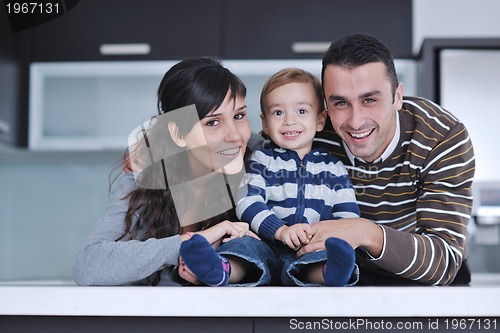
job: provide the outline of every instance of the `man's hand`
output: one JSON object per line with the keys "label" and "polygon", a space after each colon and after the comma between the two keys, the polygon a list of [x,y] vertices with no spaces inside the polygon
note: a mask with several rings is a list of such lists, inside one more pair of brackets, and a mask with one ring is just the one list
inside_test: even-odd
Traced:
{"label": "man's hand", "polygon": [[314,235],[310,240],[309,244],[304,245],[297,253],[297,257],[307,253],[325,249],[325,240],[331,237],[336,237],[344,240],[350,244],[354,249],[361,247],[365,248],[372,256],[377,257],[381,254],[383,247],[383,233],[380,227],[371,221],[361,218],[345,218],[338,220],[328,220],[315,223],[311,226],[311,231]]}

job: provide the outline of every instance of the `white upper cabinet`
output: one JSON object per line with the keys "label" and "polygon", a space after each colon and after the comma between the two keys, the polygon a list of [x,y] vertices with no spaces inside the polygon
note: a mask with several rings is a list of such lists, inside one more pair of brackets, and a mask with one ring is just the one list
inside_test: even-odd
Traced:
{"label": "white upper cabinet", "polygon": [[[67,62],[33,63],[30,67],[29,146],[30,150],[120,150],[126,148],[128,135],[137,127],[157,114],[157,90],[163,74],[178,61],[110,61],[106,62]],[[286,60],[224,60],[223,64],[240,77],[247,87],[246,103],[248,108],[248,117],[252,131],[257,133],[261,130],[260,109],[260,93],[265,82],[272,74],[286,67],[298,67],[311,72],[320,78],[322,60],[288,59]],[[396,60],[396,67],[401,80],[405,83],[405,94],[412,94],[415,89],[415,63],[411,60]]]}
{"label": "white upper cabinet", "polygon": [[127,136],[136,127],[156,114],[156,90],[164,74],[175,62],[138,62],[95,62],[33,63],[30,68],[29,149],[37,150],[92,150],[125,149],[127,144]]}

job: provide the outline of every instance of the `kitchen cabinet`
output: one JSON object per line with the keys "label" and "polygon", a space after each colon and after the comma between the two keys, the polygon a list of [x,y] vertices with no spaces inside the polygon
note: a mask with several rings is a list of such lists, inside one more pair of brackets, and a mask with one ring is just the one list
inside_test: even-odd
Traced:
{"label": "kitchen cabinet", "polygon": [[133,130],[156,114],[156,91],[165,72],[176,62],[172,61],[130,61],[108,62],[55,62],[31,63],[30,69],[29,146],[30,150],[59,150],[74,151],[123,150],[127,147],[128,137]]}
{"label": "kitchen cabinet", "polygon": [[422,44],[419,57],[418,90],[418,94],[423,97],[427,98],[437,103],[441,103],[441,94],[442,84],[441,79],[442,55],[444,51],[451,50],[495,50],[498,52],[500,49],[500,38],[425,38]]}
{"label": "kitchen cabinet", "polygon": [[27,34],[24,32],[13,33],[5,10],[0,10],[0,143],[5,143],[11,145],[26,146],[27,118],[27,112],[28,108],[27,99],[28,90],[27,47]]}
{"label": "kitchen cabinet", "polygon": [[[137,127],[156,114],[156,91],[164,73],[178,61],[97,61],[80,62],[37,62],[30,65],[29,149],[34,150],[56,151],[85,150],[89,151],[106,150],[122,150],[126,148],[129,134]],[[285,67],[298,66],[319,76],[322,62],[318,59],[310,60],[254,60],[224,60],[223,64],[242,79],[248,90],[246,101],[249,110],[248,117],[252,130],[257,133],[261,130],[260,109],[260,92],[264,83],[270,75]]]}
{"label": "kitchen cabinet", "polygon": [[[495,124],[500,120],[496,97],[500,88],[498,79],[500,75],[500,38],[429,38],[424,40],[421,51],[421,58],[419,66],[418,89],[419,95],[427,98],[439,104],[464,123],[474,146],[475,160],[476,166],[474,180],[474,188],[481,188],[481,183],[492,183],[500,181],[498,166],[500,162],[500,156],[496,153],[498,149],[497,141],[493,130],[488,130],[486,123]],[[475,202],[479,202],[478,196],[474,196]]]}
{"label": "kitchen cabinet", "polygon": [[[138,126],[156,114],[156,90],[164,74],[176,61],[106,61],[92,62],[48,62],[32,63],[30,67],[30,102],[29,147],[33,150],[122,150],[126,148],[128,135]],[[257,133],[261,130],[260,107],[260,92],[265,82],[272,74],[285,67],[300,67],[320,77],[321,59],[298,59],[232,60],[223,60],[223,65],[240,77],[247,87],[246,104],[248,108],[248,117],[252,131]],[[413,60],[397,59],[395,63],[399,78],[405,83],[406,91],[411,94],[415,88],[416,69]]]}
{"label": "kitchen cabinet", "polygon": [[320,58],[331,42],[347,34],[360,33],[365,33],[373,35],[382,40],[391,50],[396,58],[412,58],[412,1],[377,0],[354,0],[350,1],[332,0],[316,0],[312,1],[296,0],[241,0],[239,1],[224,1],[224,8],[225,17],[223,34],[224,58],[237,59],[268,58],[273,59]]}
{"label": "kitchen cabinet", "polygon": [[205,55],[212,55],[216,56],[220,54],[220,0],[211,1],[195,0],[173,0],[169,1],[159,0],[135,1],[113,0],[82,0],[72,9],[60,17],[32,29],[32,62],[49,61],[91,61],[114,60],[157,60],[180,59],[190,56]]}
{"label": "kitchen cabinet", "polygon": [[[82,0],[73,8],[60,17],[27,30],[28,37],[22,43],[24,57],[10,57],[21,73],[10,78],[0,78],[10,83],[20,80],[15,91],[5,92],[15,106],[1,110],[0,129],[16,137],[16,145],[39,149],[121,149],[126,143],[126,136],[132,125],[155,113],[155,92],[160,79],[171,64],[140,74],[145,62],[169,62],[192,56],[205,55],[217,56],[227,61],[242,61],[235,73],[242,76],[249,88],[249,101],[257,100],[264,79],[285,66],[304,66],[319,75],[321,57],[330,42],[346,34],[364,32],[375,35],[388,44],[397,59],[411,58],[412,33],[411,1],[380,0],[376,2],[365,0],[342,2],[335,0],[276,0],[271,2],[260,0],[212,0],[149,0],[145,2],[130,0]],[[259,72],[258,66],[267,66],[253,61],[276,61],[270,68]],[[252,124],[254,131],[260,131],[260,121],[257,117]],[[128,110],[119,116],[113,112],[121,107]],[[298,60],[319,62],[309,67]],[[256,103],[252,110],[258,116],[260,106]],[[52,64],[57,67],[42,67]]]}
{"label": "kitchen cabinet", "polygon": [[320,57],[331,41],[352,33],[369,33],[382,39],[399,59],[412,57],[412,20],[411,1],[380,0],[375,2],[370,0],[354,0],[349,2],[337,0],[317,0],[310,2],[303,0],[275,0],[271,2],[262,0],[242,0],[236,1],[222,0],[206,1],[200,0],[174,1],[150,0],[146,2],[115,0],[86,0],[80,2],[70,11],[58,18],[32,29],[32,62],[45,61],[142,60],[174,60],[197,55],[221,56],[225,59],[307,59]]}

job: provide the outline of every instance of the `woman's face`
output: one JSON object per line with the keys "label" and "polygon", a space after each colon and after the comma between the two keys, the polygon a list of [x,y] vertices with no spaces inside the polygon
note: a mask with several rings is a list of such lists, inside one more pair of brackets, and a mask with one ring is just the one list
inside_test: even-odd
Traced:
{"label": "woman's face", "polygon": [[244,166],[244,162],[243,157],[245,153],[247,143],[251,134],[250,126],[246,114],[247,110],[244,97],[238,96],[234,99],[231,98],[229,90],[225,99],[219,108],[209,113],[202,119],[193,126],[192,130],[185,135],[183,139],[188,150],[189,161],[192,174],[200,176],[206,174],[208,170],[228,174],[235,174],[241,171]]}

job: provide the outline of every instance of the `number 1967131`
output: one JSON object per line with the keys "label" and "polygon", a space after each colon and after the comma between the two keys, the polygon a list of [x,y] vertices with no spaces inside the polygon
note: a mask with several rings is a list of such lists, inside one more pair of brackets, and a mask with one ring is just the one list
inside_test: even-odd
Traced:
{"label": "number 1967131", "polygon": [[36,3],[38,2],[28,2],[20,3],[17,2],[13,3],[6,3],[6,9],[8,14],[58,14],[60,10],[59,2],[50,3],[52,2]]}

